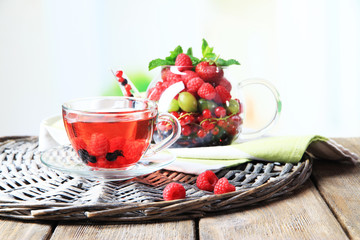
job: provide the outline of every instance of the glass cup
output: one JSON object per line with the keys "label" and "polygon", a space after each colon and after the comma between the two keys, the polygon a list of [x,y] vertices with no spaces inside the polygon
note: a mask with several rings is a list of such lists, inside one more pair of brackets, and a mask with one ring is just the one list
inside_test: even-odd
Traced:
{"label": "glass cup", "polygon": [[[181,125],[181,136],[172,147],[200,147],[209,146],[228,145],[240,138],[247,139],[261,136],[271,128],[277,120],[281,111],[281,103],[278,91],[270,82],[260,79],[250,79],[238,81],[230,75],[228,67],[221,67],[213,65],[208,67],[201,73],[197,73],[194,67],[163,66],[159,75],[150,84],[147,90],[147,98],[158,102],[159,112],[166,112],[170,113],[178,119]],[[274,106],[271,119],[258,129],[254,129],[250,131],[243,131],[243,125],[245,114],[245,110],[248,106],[245,102],[243,96],[243,89],[251,85],[253,86],[260,85],[266,88],[270,93],[274,100]],[[169,134],[170,126],[166,123],[160,124],[154,136],[155,141],[160,141]]]}
{"label": "glass cup", "polygon": [[[73,148],[84,163],[92,167],[99,168],[113,168],[125,170],[130,168],[138,162],[141,158],[151,156],[172,145],[179,138],[181,131],[180,125],[177,119],[169,113],[159,113],[156,102],[146,99],[127,97],[94,97],[72,100],[62,105],[62,111],[63,119],[66,131]],[[151,144],[154,130],[159,122],[166,122],[172,129],[171,133],[161,141],[155,144]]]}

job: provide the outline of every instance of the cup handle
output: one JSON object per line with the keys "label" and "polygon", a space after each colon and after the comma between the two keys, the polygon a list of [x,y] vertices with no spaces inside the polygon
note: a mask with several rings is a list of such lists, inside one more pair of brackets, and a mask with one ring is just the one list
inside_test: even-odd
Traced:
{"label": "cup handle", "polygon": [[249,139],[259,137],[261,136],[273,126],[277,121],[280,115],[281,110],[282,106],[279,93],[273,84],[272,84],[268,81],[263,79],[259,79],[255,78],[256,79],[245,79],[238,83],[238,88],[240,89],[245,87],[251,85],[257,84],[262,85],[269,89],[273,96],[275,101],[276,101],[276,106],[274,110],[274,114],[271,120],[263,127],[257,130],[256,130],[249,132],[244,133],[243,131],[240,136],[244,139]]}
{"label": "cup handle", "polygon": [[155,144],[151,144],[148,150],[146,151],[145,156],[146,157],[152,156],[158,152],[163,150],[167,148],[173,144],[180,137],[181,133],[181,126],[177,118],[172,115],[168,113],[160,113],[158,116],[156,124],[160,122],[165,121],[169,123],[171,125],[172,129],[171,134],[159,142]]}

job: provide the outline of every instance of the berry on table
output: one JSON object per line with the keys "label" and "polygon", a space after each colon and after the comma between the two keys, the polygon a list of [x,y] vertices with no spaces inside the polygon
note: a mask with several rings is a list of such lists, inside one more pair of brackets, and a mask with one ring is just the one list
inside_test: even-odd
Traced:
{"label": "berry on table", "polygon": [[185,198],[186,194],[186,190],[185,189],[182,185],[178,183],[172,182],[165,187],[163,191],[163,196],[164,200],[168,201],[172,200],[181,199]]}
{"label": "berry on table", "polygon": [[214,193],[217,194],[221,194],[235,191],[236,189],[234,185],[230,184],[227,178],[224,177],[219,179],[214,188]]}
{"label": "berry on table", "polygon": [[207,191],[213,191],[216,184],[218,180],[218,178],[212,171],[208,170],[202,173],[197,177],[196,184],[199,189]]}

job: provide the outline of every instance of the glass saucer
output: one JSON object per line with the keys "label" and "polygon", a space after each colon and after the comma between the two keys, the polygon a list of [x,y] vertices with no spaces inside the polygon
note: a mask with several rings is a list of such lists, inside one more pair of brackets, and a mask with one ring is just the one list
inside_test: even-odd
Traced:
{"label": "glass saucer", "polygon": [[171,163],[176,159],[175,155],[169,152],[165,151],[160,152],[150,157],[145,157],[143,158],[131,168],[126,170],[111,168],[113,169],[101,168],[96,168],[88,166],[80,159],[71,145],[59,146],[61,147],[52,148],[42,152],[40,158],[42,163],[48,167],[71,175],[75,175],[86,178],[107,181],[124,180],[151,173],[158,170]]}

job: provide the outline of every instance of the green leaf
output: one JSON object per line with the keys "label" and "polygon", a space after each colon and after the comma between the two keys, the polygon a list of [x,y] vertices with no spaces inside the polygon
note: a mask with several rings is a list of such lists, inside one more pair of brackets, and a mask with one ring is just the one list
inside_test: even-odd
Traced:
{"label": "green leaf", "polygon": [[191,47],[189,48],[188,49],[186,54],[191,57],[192,55],[193,57],[193,52]]}
{"label": "green leaf", "polygon": [[157,67],[167,65],[173,65],[174,63],[174,62],[158,58],[159,59],[155,59],[151,61],[150,62],[148,67],[150,71],[151,70]]}
{"label": "green leaf", "polygon": [[191,55],[189,55],[190,58],[192,62],[193,67],[194,66],[195,66],[201,61],[199,59]]}
{"label": "green leaf", "polygon": [[240,65],[240,64],[237,60],[233,59],[226,60],[219,58],[218,60],[217,58],[216,64],[220,66],[225,66],[236,65]]}
{"label": "green leaf", "polygon": [[216,54],[211,52],[207,53],[204,57],[207,59],[212,59],[212,60],[216,58]]}
{"label": "green leaf", "polygon": [[180,45],[178,46],[174,49],[175,50],[170,52],[170,56],[166,57],[165,60],[169,61],[173,61],[175,64],[175,60],[178,55],[184,52],[183,51],[183,50],[181,46]]}
{"label": "green leaf", "polygon": [[208,46],[208,44],[206,40],[204,39],[202,39],[202,55],[205,56],[205,54],[204,54],[206,49]]}

